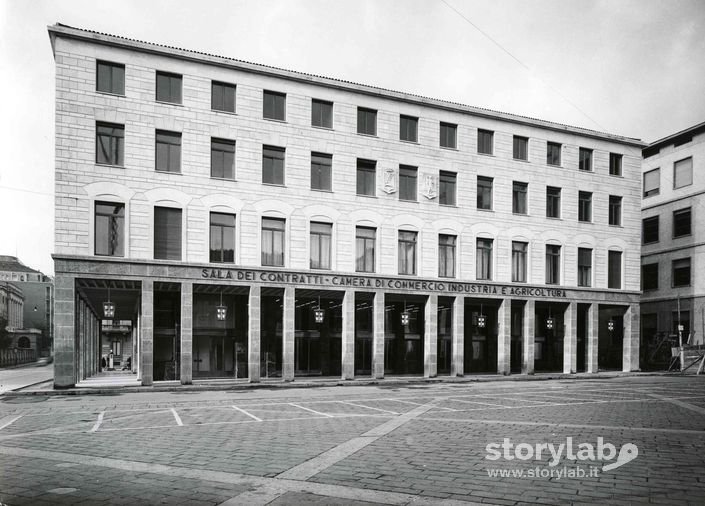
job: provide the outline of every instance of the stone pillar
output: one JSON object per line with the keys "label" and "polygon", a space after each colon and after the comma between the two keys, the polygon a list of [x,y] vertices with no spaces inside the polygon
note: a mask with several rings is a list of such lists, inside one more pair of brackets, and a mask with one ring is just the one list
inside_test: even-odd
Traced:
{"label": "stone pillar", "polygon": [[460,296],[456,296],[453,301],[452,314],[452,330],[451,353],[452,357],[451,366],[451,376],[464,376],[464,327],[465,305],[464,297]]}
{"label": "stone pillar", "polygon": [[[136,339],[137,353],[133,359],[133,367],[137,367],[137,377],[138,381],[142,382],[142,338],[141,340],[142,332],[142,320],[141,315],[139,312],[137,315],[137,332]],[[102,340],[101,342],[101,353],[102,351]]]}
{"label": "stone pillar", "polygon": [[432,294],[427,297],[424,309],[424,347],[423,351],[424,357],[424,378],[431,378],[437,376],[437,364],[438,312],[438,295]]}
{"label": "stone pillar", "polygon": [[564,320],[565,328],[563,344],[564,351],[563,364],[563,374],[575,374],[577,367],[577,302],[570,302],[564,313]]}
{"label": "stone pillar", "polygon": [[[345,290],[342,306],[342,325],[341,348],[341,363],[342,379],[347,380],[354,379],[355,365],[354,366],[355,350],[355,291],[351,289]],[[329,319],[331,315],[326,315]]]}
{"label": "stone pillar", "polygon": [[76,314],[75,278],[62,274],[57,274],[55,278],[54,323],[54,389],[75,387],[75,351],[77,330],[75,326]]}
{"label": "stone pillar", "polygon": [[385,293],[380,291],[375,293],[373,304],[373,346],[372,369],[372,374],[373,378],[378,379],[384,378],[384,361],[385,329]]}
{"label": "stone pillar", "polygon": [[623,353],[623,372],[638,371],[639,369],[640,341],[639,331],[640,325],[640,316],[639,303],[632,303],[626,310],[624,316]]}
{"label": "stone pillar", "polygon": [[511,299],[504,299],[501,304],[498,311],[498,326],[497,349],[497,370],[498,374],[509,375],[511,372]]}
{"label": "stone pillar", "polygon": [[153,384],[153,313],[154,304],[153,280],[149,279],[143,279],[141,283],[141,333],[140,337],[141,345],[141,373],[142,385],[149,386]]}
{"label": "stone pillar", "polygon": [[[187,281],[181,283],[181,337],[180,378],[181,384],[187,385],[192,383],[193,359],[192,344],[193,334],[193,282]],[[232,312],[235,308],[228,308]]]}
{"label": "stone pillar", "polygon": [[586,363],[586,372],[590,373],[594,373],[598,372],[598,342],[599,320],[599,304],[595,302],[591,304],[588,311],[587,324]]}
{"label": "stone pillar", "polygon": [[261,315],[261,286],[250,286],[249,292],[248,311],[248,374],[249,382],[259,382],[261,373],[260,371],[261,357],[260,333]]}
{"label": "stone pillar", "polygon": [[283,344],[282,359],[283,363],[282,368],[282,377],[284,381],[294,381],[295,355],[295,289],[287,286],[284,290],[283,319],[282,324]]}
{"label": "stone pillar", "polygon": [[522,360],[522,374],[534,374],[535,342],[535,303],[533,299],[528,299],[525,304],[523,318]]}

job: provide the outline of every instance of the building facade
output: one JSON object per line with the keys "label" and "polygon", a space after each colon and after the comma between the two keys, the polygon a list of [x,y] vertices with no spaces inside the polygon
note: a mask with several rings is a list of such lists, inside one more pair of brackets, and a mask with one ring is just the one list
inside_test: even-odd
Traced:
{"label": "building facade", "polygon": [[51,352],[51,345],[53,340],[54,290],[53,279],[39,271],[31,268],[22,263],[17,257],[12,256],[0,255],[0,280],[12,282],[22,293],[23,301],[23,325],[17,328],[32,329],[31,334],[25,337],[31,338],[32,348],[38,351],[42,356],[48,356]]}
{"label": "building facade", "polygon": [[217,377],[293,380],[301,376],[374,377],[403,374],[425,376],[546,371],[595,372],[600,367],[637,370],[639,352],[640,168],[642,143],[638,140],[215,56],[57,25],[48,27],[56,64],[56,314],[55,387],[68,387],[97,372],[102,349],[101,328],[130,322],[130,357],[142,383]]}
{"label": "building facade", "polygon": [[[663,365],[665,350],[666,360],[670,357],[670,345],[678,346],[679,325],[682,326],[680,339],[685,343],[690,339],[692,344],[702,344],[705,330],[705,277],[698,269],[705,266],[705,172],[701,169],[705,158],[705,122],[654,142],[643,150],[642,235],[642,281],[641,318],[643,347],[642,360],[650,366]],[[671,342],[662,343],[665,338]]]}

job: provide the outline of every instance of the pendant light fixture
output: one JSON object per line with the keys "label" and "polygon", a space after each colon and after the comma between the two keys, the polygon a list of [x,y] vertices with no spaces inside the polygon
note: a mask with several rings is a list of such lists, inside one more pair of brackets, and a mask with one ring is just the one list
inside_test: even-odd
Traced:
{"label": "pendant light fixture", "polygon": [[116,309],[115,304],[111,301],[110,292],[110,282],[108,282],[108,300],[103,303],[103,313],[105,318],[110,319],[114,318]]}
{"label": "pendant light fixture", "polygon": [[314,310],[314,314],[315,324],[319,324],[323,323],[324,319],[324,315],[325,313],[323,309],[321,307],[320,300],[320,296],[319,294],[318,301],[318,305]]}
{"label": "pendant light fixture", "polygon": [[216,316],[217,320],[222,321],[226,320],[227,312],[227,308],[224,304],[223,306],[222,295],[222,290],[221,288],[220,297],[220,305],[216,307]]}

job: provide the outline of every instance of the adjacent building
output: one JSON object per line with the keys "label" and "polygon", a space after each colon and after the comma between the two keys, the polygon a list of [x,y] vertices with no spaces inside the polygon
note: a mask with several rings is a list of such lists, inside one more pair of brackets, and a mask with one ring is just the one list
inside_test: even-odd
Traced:
{"label": "adjacent building", "polygon": [[62,389],[98,372],[106,348],[128,360],[144,386],[162,380],[191,381],[216,377],[293,380],[305,376],[363,377],[460,375],[477,373],[594,372],[603,367],[629,371],[639,368],[640,173],[642,141],[590,130],[59,25],[48,27],[56,64],[55,386]]}
{"label": "adjacent building", "polygon": [[662,365],[670,356],[671,345],[678,345],[679,324],[682,342],[687,343],[689,336],[691,344],[702,343],[705,330],[705,277],[700,270],[705,267],[705,173],[702,169],[705,158],[705,123],[701,123],[652,143],[643,149],[642,238],[642,281],[641,318],[643,349],[641,355],[646,366]]}

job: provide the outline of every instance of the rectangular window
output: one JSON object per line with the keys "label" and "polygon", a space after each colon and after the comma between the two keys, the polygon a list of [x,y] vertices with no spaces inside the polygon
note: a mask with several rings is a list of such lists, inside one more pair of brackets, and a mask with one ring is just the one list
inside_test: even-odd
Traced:
{"label": "rectangular window", "polygon": [[417,168],[415,167],[400,165],[399,170],[399,200],[416,201],[417,197]]}
{"label": "rectangular window", "polygon": [[561,147],[562,147],[560,143],[548,142],[547,145],[547,165],[561,166]]}
{"label": "rectangular window", "polygon": [[125,207],[123,203],[97,202],[95,204],[95,255],[116,256],[120,257],[124,256],[124,221]]}
{"label": "rectangular window", "polygon": [[512,241],[512,282],[527,282],[527,259],[528,243],[516,241]]}
{"label": "rectangular window", "polygon": [[448,148],[457,148],[457,125],[443,122],[440,122],[440,146]]}
{"label": "rectangular window", "polygon": [[546,192],[546,216],[550,218],[561,218],[561,188],[554,187],[548,186]]}
{"label": "rectangular window", "polygon": [[609,174],[613,176],[622,176],[622,163],[623,155],[614,153],[610,153],[609,158]]}
{"label": "rectangular window", "polygon": [[234,263],[235,259],[235,236],[236,216],[232,214],[210,212],[210,262],[227,263]]}
{"label": "rectangular window", "polygon": [[477,208],[479,209],[492,210],[492,196],[493,178],[478,176],[477,179]]}
{"label": "rectangular window", "polygon": [[317,190],[328,191],[332,191],[332,178],[331,174],[332,170],[332,155],[328,154],[312,152],[311,157],[311,189]]}
{"label": "rectangular window", "polygon": [[182,102],[182,75],[176,74],[156,71],[156,101],[163,102],[181,104]]}
{"label": "rectangular window", "polygon": [[586,248],[578,248],[578,286],[583,287],[590,287],[592,284],[592,256],[593,252],[592,249]]}
{"label": "rectangular window", "polygon": [[418,118],[404,115],[400,115],[400,140],[405,141],[413,142],[417,142],[418,138]]}
{"label": "rectangular window", "polygon": [[656,168],[643,174],[643,198],[654,196],[660,194],[660,169]]}
{"label": "rectangular window", "polygon": [[407,231],[401,231],[400,229],[398,237],[398,270],[399,274],[414,275],[416,274],[416,258],[417,236],[417,232]]}
{"label": "rectangular window", "polygon": [[357,162],[357,195],[375,196],[376,170],[376,162],[368,160],[358,159]]}
{"label": "rectangular window", "polygon": [[528,160],[528,138],[519,136],[513,136],[513,158],[519,160]]}
{"label": "rectangular window", "polygon": [[331,249],[332,225],[328,223],[311,222],[310,227],[310,269],[331,269]]}
{"label": "rectangular window", "polygon": [[691,185],[693,181],[693,174],[692,172],[693,168],[692,157],[674,162],[674,174],[673,178],[674,182],[674,189],[676,189]]}
{"label": "rectangular window", "polygon": [[356,229],[356,272],[375,272],[375,252],[376,232],[376,228],[362,227],[358,226]]}
{"label": "rectangular window", "polygon": [[690,286],[691,282],[691,260],[689,256],[688,258],[677,259],[672,261],[672,286],[677,287]]}
{"label": "rectangular window", "polygon": [[579,150],[579,170],[584,171],[592,171],[592,155],[593,151],[590,149],[580,147]]}
{"label": "rectangular window", "polygon": [[178,209],[161,207],[154,207],[154,259],[181,260],[182,252],[182,210]]}
{"label": "rectangular window", "polygon": [[622,256],[622,252],[616,251],[608,251],[608,288],[613,289],[621,289],[621,284]]}
{"label": "rectangular window", "polygon": [[376,127],[377,111],[370,109],[358,107],[357,118],[357,133],[376,136]]}
{"label": "rectangular window", "polygon": [[285,229],[285,220],[273,218],[262,218],[262,242],[261,261],[263,266],[284,266]]}
{"label": "rectangular window", "polygon": [[454,235],[439,234],[439,277],[454,278],[455,274],[456,242],[458,238]]}
{"label": "rectangular window", "polygon": [[124,166],[124,125],[97,122],[96,125],[96,163],[101,164],[119,166]]}
{"label": "rectangular window", "polygon": [[609,225],[621,226],[621,220],[622,198],[621,196],[617,196],[609,195]]}
{"label": "rectangular window", "polygon": [[642,220],[642,233],[643,243],[646,244],[659,242],[659,215],[647,218]]}
{"label": "rectangular window", "polygon": [[125,95],[125,65],[116,63],[97,60],[96,91],[120,95]]}
{"label": "rectangular window", "polygon": [[212,110],[224,111],[234,113],[235,111],[236,86],[234,84],[212,81],[211,90],[211,106]]}
{"label": "rectangular window", "polygon": [[578,220],[582,222],[592,222],[592,193],[590,192],[579,191]]}
{"label": "rectangular window", "polygon": [[546,284],[560,284],[560,268],[561,246],[557,245],[546,245]]}
{"label": "rectangular window", "polygon": [[215,178],[230,179],[234,179],[235,175],[235,141],[211,138],[211,177]]}
{"label": "rectangular window", "polygon": [[478,145],[478,153],[485,154],[493,154],[493,131],[478,129],[477,141]]}
{"label": "rectangular window", "polygon": [[684,208],[673,212],[673,237],[676,238],[691,235],[691,208]]}
{"label": "rectangular window", "polygon": [[492,263],[493,243],[493,239],[482,239],[478,238],[476,244],[476,278],[479,280],[492,280]]}
{"label": "rectangular window", "polygon": [[527,214],[528,210],[527,201],[528,185],[527,183],[519,182],[513,182],[512,207],[512,212],[515,214]]}
{"label": "rectangular window", "polygon": [[264,90],[263,93],[263,118],[276,120],[285,121],[286,117],[286,94],[272,91]]}
{"label": "rectangular window", "polygon": [[313,126],[332,129],[332,125],[333,103],[326,101],[316,99],[312,99],[312,106],[311,125]]}
{"label": "rectangular window", "polygon": [[439,180],[439,204],[455,206],[456,204],[456,186],[457,174],[452,172],[440,171]]}
{"label": "rectangular window", "polygon": [[642,265],[642,290],[654,290],[658,289],[659,263],[653,263],[651,264],[646,264]]}
{"label": "rectangular window", "polygon": [[284,171],[285,149],[277,147],[264,145],[263,150],[262,181],[264,184],[284,185]]}
{"label": "rectangular window", "polygon": [[174,132],[156,130],[156,171],[180,173],[181,151],[181,147],[182,133]]}

